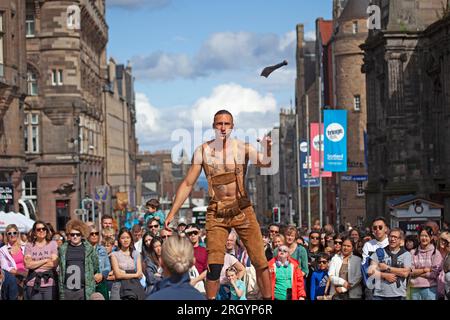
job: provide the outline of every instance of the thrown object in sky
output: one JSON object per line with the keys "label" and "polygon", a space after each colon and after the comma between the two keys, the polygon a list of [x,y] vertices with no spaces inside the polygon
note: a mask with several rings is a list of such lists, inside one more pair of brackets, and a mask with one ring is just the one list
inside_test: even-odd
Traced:
{"label": "thrown object in sky", "polygon": [[263,76],[267,78],[272,72],[288,64],[287,60],[284,60],[284,61],[278,64],[264,68],[262,72],[261,71],[261,76]]}

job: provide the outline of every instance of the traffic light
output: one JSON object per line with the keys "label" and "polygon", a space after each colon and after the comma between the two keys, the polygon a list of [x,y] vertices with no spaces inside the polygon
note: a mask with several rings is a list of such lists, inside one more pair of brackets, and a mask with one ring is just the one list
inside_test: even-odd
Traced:
{"label": "traffic light", "polygon": [[273,222],[276,223],[280,223],[281,221],[280,212],[280,208],[278,207],[273,207],[272,210]]}

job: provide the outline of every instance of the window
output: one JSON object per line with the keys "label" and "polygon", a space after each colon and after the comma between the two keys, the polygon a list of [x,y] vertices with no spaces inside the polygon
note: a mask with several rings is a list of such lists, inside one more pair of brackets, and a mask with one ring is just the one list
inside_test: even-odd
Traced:
{"label": "window", "polygon": [[359,198],[360,197],[365,195],[364,189],[364,185],[363,181],[357,181],[357,189],[356,194]]}
{"label": "window", "polygon": [[355,95],[354,98],[354,111],[360,111],[361,109],[361,99],[360,95]]}
{"label": "window", "polygon": [[26,18],[26,37],[34,37],[35,33],[35,19],[34,15],[27,15]]}
{"label": "window", "polygon": [[22,183],[23,194],[22,192],[22,194],[24,198],[29,199],[37,199],[37,175],[35,174],[28,174],[24,176]]}
{"label": "window", "polygon": [[39,153],[39,115],[35,113],[25,113],[24,130],[24,139],[25,151],[28,153]]}
{"label": "window", "polygon": [[3,77],[4,75],[4,71],[3,67],[4,63],[4,55],[3,51],[4,45],[4,40],[3,21],[3,12],[0,12],[0,77]]}
{"label": "window", "polygon": [[63,85],[63,70],[59,69],[53,69],[52,72],[52,85],[55,86],[59,86]]}
{"label": "window", "polygon": [[38,89],[37,82],[37,78],[35,73],[31,71],[28,71],[27,73],[28,91],[28,95],[33,96],[39,95],[38,94]]}
{"label": "window", "polygon": [[353,31],[352,29],[353,34],[359,33],[358,32],[358,23],[357,21],[353,21]]}

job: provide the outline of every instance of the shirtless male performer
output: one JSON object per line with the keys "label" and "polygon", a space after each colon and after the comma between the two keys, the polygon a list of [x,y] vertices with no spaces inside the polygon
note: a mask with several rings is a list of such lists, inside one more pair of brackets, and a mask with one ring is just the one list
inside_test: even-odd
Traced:
{"label": "shirtless male performer", "polygon": [[271,137],[265,136],[261,142],[264,152],[260,153],[251,145],[242,141],[229,137],[234,127],[232,114],[224,109],[215,113],[213,126],[215,133],[215,139],[204,143],[195,150],[191,166],[185,178],[179,187],[172,207],[165,221],[166,229],[190,193],[203,168],[208,181],[208,192],[211,200],[207,209],[206,221],[208,264],[206,287],[207,299],[215,299],[220,284],[219,280],[224,260],[226,242],[231,228],[235,229],[247,249],[250,259],[256,270],[258,285],[263,299],[271,299],[271,284],[267,261],[264,252],[264,245],[258,221],[244,187],[244,180],[249,159],[259,167],[271,167]]}

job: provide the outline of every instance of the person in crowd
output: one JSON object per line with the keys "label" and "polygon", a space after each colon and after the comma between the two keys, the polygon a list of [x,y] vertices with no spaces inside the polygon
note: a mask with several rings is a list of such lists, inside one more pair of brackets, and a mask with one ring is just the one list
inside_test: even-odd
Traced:
{"label": "person in crowd", "polygon": [[306,296],[303,273],[298,262],[289,256],[289,249],[286,245],[282,245],[278,248],[278,252],[276,257],[269,261],[269,269],[271,277],[272,300],[304,300]]}
{"label": "person in crowd", "polygon": [[338,255],[341,254],[343,239],[344,238],[343,234],[336,234],[333,238],[333,253]]}
{"label": "person in crowd", "polygon": [[204,282],[206,278],[207,270],[207,252],[205,248],[200,246],[200,230],[199,226],[194,223],[190,223],[185,230],[186,237],[189,239],[193,246],[194,250],[194,255],[195,261],[194,265],[191,269],[190,273],[191,277],[191,285],[197,288],[200,292],[204,293],[205,291]]}
{"label": "person in crowd", "polygon": [[46,223],[38,220],[33,225],[30,242],[26,245],[24,254],[25,268],[28,269],[28,274],[25,281],[26,285],[26,298],[29,300],[57,300],[57,288],[58,276],[55,268],[58,266],[58,250],[56,242],[52,240],[51,234]]}
{"label": "person in crowd", "polygon": [[285,239],[283,235],[282,234],[278,234],[273,236],[272,247],[274,251],[277,247],[278,247],[283,244],[285,244]]}
{"label": "person in crowd", "polygon": [[21,243],[19,230],[16,224],[11,224],[6,227],[5,231],[6,235],[6,242],[4,246],[0,248],[0,259],[1,269],[5,270],[11,275],[15,277],[17,282],[18,288],[18,300],[23,300],[25,284],[24,281],[27,274],[27,270],[25,267],[24,255],[25,249],[25,245]]}
{"label": "person in crowd", "polygon": [[72,219],[66,224],[66,232],[69,236],[68,241],[59,248],[59,296],[60,300],[89,300],[90,296],[95,292],[96,284],[102,281],[102,275],[99,271],[99,259],[96,250],[89,242],[85,240],[88,236],[89,232],[87,225],[80,220]]}
{"label": "person in crowd", "polygon": [[354,248],[354,242],[349,238],[345,238],[343,241],[341,254],[335,255],[331,260],[329,268],[329,277],[331,285],[330,288],[330,294],[333,295],[333,299],[338,300],[356,300],[362,298],[362,287],[361,282],[362,278],[361,269],[361,258],[353,254]]}
{"label": "person in crowd", "polygon": [[331,247],[328,246],[324,248],[324,253],[328,254],[329,256],[333,256],[334,254],[334,249]]}
{"label": "person in crowd", "polygon": [[142,228],[139,224],[135,224],[131,229],[131,230],[133,237],[134,246],[136,251],[140,254],[142,250]]}
{"label": "person in crowd", "polygon": [[445,300],[445,278],[446,272],[444,267],[446,259],[449,253],[450,249],[449,242],[450,244],[450,232],[448,231],[444,231],[440,233],[440,234],[438,242],[438,247],[440,252],[443,259],[443,263],[441,269],[441,271],[438,277],[438,283],[437,288],[438,300]]}
{"label": "person in crowd", "polygon": [[159,234],[161,230],[161,225],[158,219],[154,218],[150,219],[146,225],[147,225],[147,230],[153,233],[154,236],[158,236],[161,234]]}
{"label": "person in crowd", "polygon": [[270,261],[273,257],[273,251],[270,239],[270,235],[268,230],[264,228],[261,228],[261,231],[264,243],[264,250],[267,261]]}
{"label": "person in crowd", "polygon": [[322,228],[320,223],[320,219],[315,219],[314,221],[311,229],[314,231],[316,231],[320,232],[320,231]]}
{"label": "person in crowd", "polygon": [[[304,277],[307,277],[309,273],[308,262],[308,254],[306,249],[302,246],[297,244],[298,233],[295,227],[290,226],[285,229],[284,234],[285,240],[284,244],[289,248],[289,256],[297,261],[300,265]],[[275,249],[273,254],[276,256],[278,255],[278,249]]]}
{"label": "person in crowd", "polygon": [[159,233],[159,237],[164,240],[168,238],[169,237],[171,237],[174,233],[175,232],[171,229],[161,229]]}
{"label": "person in crowd", "polygon": [[352,228],[349,233],[349,236],[354,243],[356,244],[361,238],[359,230],[356,228]]}
{"label": "person in crowd", "polygon": [[320,241],[322,248],[325,248],[326,246],[326,234],[325,232],[321,232],[320,235]]}
{"label": "person in crowd", "polygon": [[414,250],[418,247],[419,243],[419,241],[417,235],[409,235],[405,237],[405,249],[409,251]]}
{"label": "person in crowd", "polygon": [[143,247],[142,256],[142,269],[144,273],[146,280],[146,294],[150,294],[153,289],[155,284],[162,279],[163,275],[163,270],[161,262],[162,249],[163,239],[157,237],[153,237],[149,244],[145,243]]}
{"label": "person in crowd", "polygon": [[326,236],[330,236],[333,237],[334,233],[335,233],[334,228],[332,224],[326,224],[323,229],[323,230],[326,235]]}
{"label": "person in crowd", "polygon": [[326,290],[329,278],[328,273],[329,264],[330,256],[325,253],[321,253],[318,258],[317,263],[318,267],[316,271],[314,271],[311,278],[310,299],[316,301],[318,296],[322,296],[322,297],[326,295]]}
{"label": "person in crowd", "polygon": [[411,285],[411,300],[437,300],[437,280],[442,267],[442,262],[443,260],[441,254],[434,244],[434,236],[432,227],[423,225],[419,231],[419,247],[411,252],[412,256],[411,279],[410,281]]}
{"label": "person in crowd", "polygon": [[237,271],[235,267],[231,266],[226,271],[226,276],[228,280],[230,288],[230,300],[247,300],[246,295],[246,287],[245,282],[237,278]]}
{"label": "person in crowd", "polygon": [[100,277],[97,274],[93,277],[96,278],[96,292],[100,293],[104,296],[105,300],[109,300],[109,291],[107,281],[108,276],[111,271],[111,266],[109,257],[107,249],[99,243],[100,238],[100,234],[98,230],[95,225],[90,227],[90,232],[88,238],[89,243],[93,246],[97,254],[98,258],[99,272],[101,275],[101,281],[97,282]]}
{"label": "person in crowd", "polygon": [[444,273],[444,296],[445,300],[450,300],[450,239],[448,236],[448,232],[443,238],[441,234],[441,244],[446,246],[446,255],[445,255],[442,268]]}
{"label": "person in crowd", "polygon": [[[281,234],[280,233],[280,226],[279,224],[271,223],[268,228],[269,233],[271,242],[273,244],[274,239],[273,239],[275,235]],[[274,247],[271,248],[274,249]]]}
{"label": "person in crowd", "polygon": [[29,238],[31,234],[32,230],[31,229],[28,233],[26,232],[21,232],[20,234],[20,238],[21,242],[25,247],[28,242],[29,242]]}
{"label": "person in crowd", "polygon": [[335,234],[326,234],[325,237],[325,246],[323,247],[328,247],[333,248],[334,246],[333,238]]}
{"label": "person in crowd", "polygon": [[0,248],[4,246],[4,238],[2,233],[0,233]]}
{"label": "person in crowd", "polygon": [[55,232],[52,238],[52,240],[56,242],[58,247],[58,248],[62,246],[61,245],[65,242],[65,238],[60,231],[56,231],[58,232]]}
{"label": "person in crowd", "polygon": [[322,254],[324,249],[320,241],[321,236],[319,231],[314,231],[314,230],[310,232],[309,237],[308,255],[309,259],[310,272],[314,271],[316,269],[316,265],[315,262],[321,252]]}
{"label": "person in crowd", "polygon": [[245,275],[246,269],[244,265],[234,256],[225,252],[224,264],[221,270],[219,281],[220,284],[218,292],[216,296],[216,300],[230,300],[230,286],[227,279],[226,272],[227,269],[232,266],[237,270],[237,279],[243,280]]}
{"label": "person in crowd", "polygon": [[379,248],[385,248],[389,243],[387,235],[388,229],[387,223],[384,217],[378,217],[373,220],[372,224],[372,228],[373,234],[375,238],[365,243],[362,250],[362,269],[363,283],[365,286],[365,292],[364,292],[366,300],[372,300],[373,296],[373,289],[374,279],[369,279],[368,272],[371,262],[371,257],[375,251]]}
{"label": "person in crowd", "polygon": [[[109,239],[113,239],[115,242],[115,230],[111,227],[106,227],[108,228],[103,228],[101,232],[101,241],[103,241],[109,238]],[[104,245],[104,243],[101,244]]]}
{"label": "person in crowd", "polygon": [[147,300],[206,300],[205,296],[193,287],[190,283],[189,270],[194,264],[194,249],[190,241],[185,238],[175,235],[170,237],[163,243],[161,261],[164,272],[165,278],[156,284],[154,289],[151,294],[147,297]]}
{"label": "person in crowd", "polygon": [[50,223],[46,223],[47,226],[52,237],[53,237],[54,233],[55,235],[55,230],[52,224]]}
{"label": "person in crowd", "polygon": [[433,233],[433,237],[432,239],[434,244],[436,244],[438,241],[439,240],[440,228],[438,223],[432,220],[428,220],[425,224],[425,226],[431,227]]}
{"label": "person in crowd", "polygon": [[177,230],[176,230],[178,235],[183,236],[185,235],[185,230],[187,226],[187,224],[183,222],[179,222],[177,226]]}
{"label": "person in crowd", "polygon": [[[125,299],[124,291],[121,287],[127,285],[131,282],[126,280],[138,279],[137,284],[140,286],[139,280],[143,277],[141,257],[135,250],[131,232],[127,228],[123,228],[119,231],[118,238],[118,250],[111,253],[111,265],[115,279],[111,289],[110,300],[120,300]],[[135,286],[136,294],[139,297],[143,294],[145,294],[141,285],[142,294],[136,291],[140,289]]]}
{"label": "person in crowd", "polygon": [[389,231],[388,240],[389,238],[389,245],[383,249],[379,248],[371,257],[371,266],[369,269],[369,275],[375,277],[376,281],[374,291],[373,300],[405,300],[407,295],[407,281],[411,268],[412,259],[411,255],[401,244],[404,237],[404,232],[398,228],[394,228]]}
{"label": "person in crowd", "polygon": [[146,205],[147,211],[144,216],[144,222],[146,226],[151,221],[149,220],[155,219],[159,222],[160,226],[164,225],[166,217],[166,216],[162,210],[160,210],[160,202],[156,199],[151,199],[146,202]]}
{"label": "person in crowd", "polygon": [[3,269],[0,269],[0,300],[18,300],[19,292],[18,283],[17,285],[16,277],[7,271]]}
{"label": "person in crowd", "polygon": [[109,215],[102,215],[101,221],[102,231],[105,229],[114,229],[114,226],[113,217]]}
{"label": "person in crowd", "polygon": [[228,236],[225,247],[226,247],[226,253],[230,254],[236,257],[237,259],[239,256],[239,248],[237,244],[237,233],[232,229]]}

